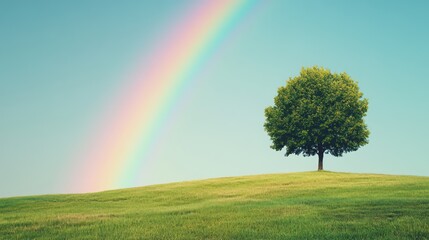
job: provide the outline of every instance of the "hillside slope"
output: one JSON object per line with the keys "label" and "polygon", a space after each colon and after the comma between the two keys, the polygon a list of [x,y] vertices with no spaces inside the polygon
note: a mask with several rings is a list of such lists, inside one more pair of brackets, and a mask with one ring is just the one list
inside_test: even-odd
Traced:
{"label": "hillside slope", "polygon": [[308,172],[304,173],[280,174],[224,178],[168,184],[87,194],[34,196],[0,199],[0,238],[5,239],[39,238],[44,239],[63,238],[88,239],[121,239],[125,238],[144,239],[429,239],[429,177],[419,177],[320,172]]}

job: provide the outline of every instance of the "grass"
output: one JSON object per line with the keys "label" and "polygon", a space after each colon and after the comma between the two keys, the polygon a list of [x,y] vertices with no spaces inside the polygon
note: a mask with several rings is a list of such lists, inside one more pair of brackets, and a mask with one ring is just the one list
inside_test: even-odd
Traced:
{"label": "grass", "polygon": [[429,239],[429,178],[422,177],[360,174],[324,172],[307,172],[306,173],[278,174],[224,178],[167,184],[86,194],[33,196],[0,199],[0,238],[5,239],[183,239]]}

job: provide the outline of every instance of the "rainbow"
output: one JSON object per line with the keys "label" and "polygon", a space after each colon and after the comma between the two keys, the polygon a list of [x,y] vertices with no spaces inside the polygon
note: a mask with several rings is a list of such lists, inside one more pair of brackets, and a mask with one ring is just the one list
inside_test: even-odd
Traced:
{"label": "rainbow", "polygon": [[91,138],[90,149],[79,157],[79,165],[75,170],[71,185],[72,191],[77,192],[88,192],[132,186],[142,171],[143,162],[154,161],[150,156],[151,149],[155,147],[155,140],[167,123],[172,112],[186,89],[192,84],[193,78],[203,65],[237,24],[255,5],[255,1],[237,0],[204,0],[195,2],[197,4],[186,10],[183,19],[176,20],[159,42],[153,51],[132,75],[131,79],[126,81],[125,86],[115,99],[113,103],[109,103],[110,108],[102,117],[99,129],[94,130],[95,134]]}

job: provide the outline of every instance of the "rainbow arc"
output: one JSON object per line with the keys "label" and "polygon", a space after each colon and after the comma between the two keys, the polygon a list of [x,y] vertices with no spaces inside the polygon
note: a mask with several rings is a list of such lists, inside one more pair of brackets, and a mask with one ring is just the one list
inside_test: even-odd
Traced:
{"label": "rainbow arc", "polygon": [[233,0],[197,1],[195,5],[185,13],[182,20],[174,20],[166,36],[162,37],[161,43],[150,56],[145,56],[145,61],[133,75],[132,79],[125,81],[125,86],[113,103],[108,103],[114,107],[103,117],[101,129],[95,131],[90,150],[79,159],[80,165],[76,170],[75,177],[72,181],[73,191],[83,192],[104,190],[121,187],[138,177],[145,162],[151,161],[149,153],[154,143],[156,136],[169,119],[170,114],[186,88],[192,84],[193,77],[218,47],[221,42],[225,40],[237,24],[255,5],[255,1]]}

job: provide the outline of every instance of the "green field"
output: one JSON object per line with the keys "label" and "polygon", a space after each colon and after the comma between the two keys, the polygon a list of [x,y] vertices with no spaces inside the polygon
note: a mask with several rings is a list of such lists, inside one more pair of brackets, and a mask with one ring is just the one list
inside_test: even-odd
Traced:
{"label": "green field", "polygon": [[123,239],[127,238],[136,239],[429,239],[429,177],[419,177],[322,172],[308,172],[304,173],[279,174],[224,178],[176,183],[87,194],[32,196],[0,199],[0,238],[5,239]]}

